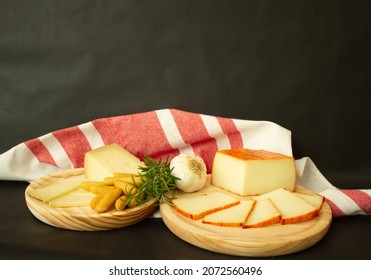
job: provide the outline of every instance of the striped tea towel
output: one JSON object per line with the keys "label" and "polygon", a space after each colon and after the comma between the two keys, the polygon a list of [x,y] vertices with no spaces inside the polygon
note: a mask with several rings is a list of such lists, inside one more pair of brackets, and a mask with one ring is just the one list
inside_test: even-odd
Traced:
{"label": "striped tea towel", "polygon": [[311,190],[325,197],[332,211],[333,217],[337,217],[361,214],[364,215],[371,215],[371,189],[341,189],[334,186],[322,175],[312,160],[308,157],[305,157],[296,161],[297,177],[297,183],[300,185],[305,186]]}
{"label": "striped tea towel", "polygon": [[[175,109],[164,109],[147,112],[99,119],[79,125],[55,131],[20,144],[0,155],[0,180],[12,180],[31,181],[48,174],[63,170],[83,167],[85,153],[93,149],[112,143],[117,143],[142,160],[145,154],[155,159],[169,156],[170,159],[180,153],[192,153],[203,157],[210,174],[213,158],[216,151],[222,149],[245,148],[269,150],[292,156],[291,134],[289,130],[269,121],[253,121],[219,117],[182,111]],[[297,161],[298,175],[298,181],[304,186],[325,196],[329,203],[335,216],[362,214],[370,214],[371,197],[369,190],[339,190],[328,183],[314,165],[308,157]]]}

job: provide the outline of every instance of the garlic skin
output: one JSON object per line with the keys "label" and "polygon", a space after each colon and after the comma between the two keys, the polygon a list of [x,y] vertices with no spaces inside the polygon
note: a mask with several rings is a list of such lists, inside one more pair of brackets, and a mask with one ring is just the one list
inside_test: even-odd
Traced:
{"label": "garlic skin", "polygon": [[197,191],[201,189],[205,186],[207,174],[206,173],[206,167],[205,163],[201,157],[195,155],[189,154],[179,154],[172,159],[170,163],[170,167],[172,170],[172,175],[173,175],[181,180],[176,180],[176,184],[177,188],[185,192],[193,192]]}

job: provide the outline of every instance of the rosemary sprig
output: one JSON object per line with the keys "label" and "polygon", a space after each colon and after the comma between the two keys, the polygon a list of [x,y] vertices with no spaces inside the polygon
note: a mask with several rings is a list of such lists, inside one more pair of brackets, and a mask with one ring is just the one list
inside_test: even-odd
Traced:
{"label": "rosemary sprig", "polygon": [[157,161],[146,155],[144,161],[145,166],[139,166],[139,175],[140,179],[135,184],[138,189],[140,193],[144,193],[145,197],[149,197],[157,199],[159,204],[164,203],[170,204],[171,199],[176,198],[171,196],[171,191],[177,187],[175,181],[180,179],[171,174],[172,170],[168,161],[168,157],[164,160],[160,159]]}

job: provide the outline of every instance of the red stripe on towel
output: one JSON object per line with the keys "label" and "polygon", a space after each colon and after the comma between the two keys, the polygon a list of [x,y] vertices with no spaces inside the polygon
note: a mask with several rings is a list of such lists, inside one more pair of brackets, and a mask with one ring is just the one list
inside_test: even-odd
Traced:
{"label": "red stripe on towel", "polygon": [[232,119],[223,118],[217,117],[217,119],[220,125],[223,132],[223,133],[227,135],[230,143],[231,149],[239,148],[243,147],[243,142],[242,137],[240,132],[237,128],[235,124]]}
{"label": "red stripe on towel", "polygon": [[332,212],[332,216],[335,217],[340,217],[345,216],[344,212],[334,203],[330,200],[326,198],[326,201],[330,207]]}
{"label": "red stripe on towel", "polygon": [[202,157],[207,167],[207,172],[210,173],[211,171],[212,164],[215,154],[218,149],[217,144],[215,139],[209,135],[200,115],[199,114],[184,112],[172,109],[171,112],[180,134],[183,140],[186,144],[191,145],[195,154]]}
{"label": "red stripe on towel", "polygon": [[142,160],[143,160],[145,154],[155,159],[170,154],[178,154],[177,150],[171,147],[163,131],[155,111],[137,114],[94,120],[92,122],[105,144],[117,143]]}
{"label": "red stripe on towel", "polygon": [[367,214],[371,214],[371,196],[364,192],[359,190],[343,189],[338,189],[345,194],[350,198]]}
{"label": "red stripe on towel", "polygon": [[40,140],[39,138],[34,138],[36,139],[29,140],[24,142],[25,144],[29,149],[36,157],[39,161],[45,163],[57,166],[57,165],[53,158],[48,150]]}
{"label": "red stripe on towel", "polygon": [[76,126],[65,129],[53,132],[54,137],[57,139],[65,151],[71,162],[74,168],[79,168],[84,166],[84,159],[87,152],[91,150],[91,147],[83,132]]}

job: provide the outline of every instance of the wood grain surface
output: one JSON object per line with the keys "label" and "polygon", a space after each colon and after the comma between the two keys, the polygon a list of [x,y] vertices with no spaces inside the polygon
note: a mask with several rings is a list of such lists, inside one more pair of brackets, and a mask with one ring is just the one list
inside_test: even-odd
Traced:
{"label": "wood grain surface", "polygon": [[[174,208],[166,204],[160,205],[160,211],[163,220],[169,229],[180,238],[189,243],[201,248],[216,252],[230,255],[256,257],[267,257],[290,254],[307,248],[319,242],[327,232],[331,224],[332,218],[331,209],[325,201],[321,210],[319,216],[313,219],[302,223],[282,225],[280,224],[274,224],[266,227],[245,229],[241,228],[235,228],[204,224],[199,220],[191,220],[176,212]],[[177,190],[176,196],[181,197],[198,195],[201,193],[209,193],[216,190],[226,192],[210,184],[210,177],[209,177],[205,188],[196,193],[185,193]],[[295,191],[309,194],[313,192],[301,186],[297,186]],[[236,196],[240,199],[242,197]],[[233,195],[229,192],[226,193]]]}
{"label": "wood grain surface", "polygon": [[25,197],[26,203],[29,209],[34,216],[41,221],[52,226],[71,230],[84,231],[95,231],[116,229],[132,225],[141,221],[153,214],[158,207],[155,198],[139,206],[122,211],[117,211],[113,210],[106,213],[97,213],[89,207],[54,208],[52,208],[47,204],[30,197],[27,193],[29,188],[41,188],[50,182],[73,179],[84,179],[84,169],[72,169],[48,175],[30,183],[25,192]]}

